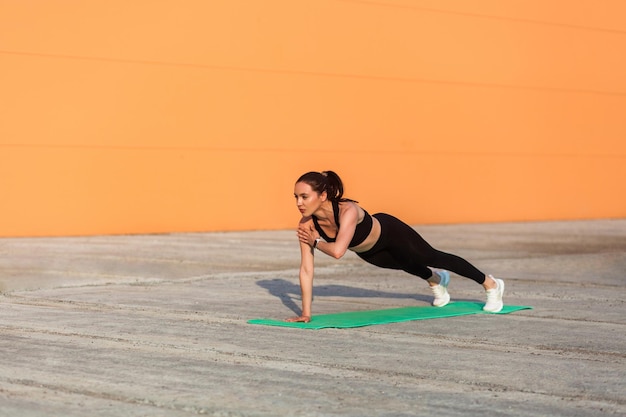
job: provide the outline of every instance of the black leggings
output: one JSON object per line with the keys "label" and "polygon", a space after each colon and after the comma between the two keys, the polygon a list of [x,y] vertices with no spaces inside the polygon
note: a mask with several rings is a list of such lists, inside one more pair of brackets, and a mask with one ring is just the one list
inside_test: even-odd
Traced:
{"label": "black leggings", "polygon": [[428,266],[448,270],[473,280],[480,284],[484,283],[486,275],[461,257],[436,250],[429,244],[411,227],[393,216],[383,213],[378,213],[373,215],[379,222],[381,226],[381,234],[379,239],[371,250],[357,254],[360,258],[373,265],[384,268],[401,270],[420,277],[425,280],[431,277],[433,272]]}

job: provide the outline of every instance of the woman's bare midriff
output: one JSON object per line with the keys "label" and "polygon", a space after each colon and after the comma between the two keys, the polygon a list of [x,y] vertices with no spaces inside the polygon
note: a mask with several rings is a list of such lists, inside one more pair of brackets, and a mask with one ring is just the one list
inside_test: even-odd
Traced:
{"label": "woman's bare midriff", "polygon": [[378,240],[380,236],[381,231],[381,227],[379,222],[376,218],[372,216],[372,228],[368,236],[363,242],[358,245],[354,247],[350,247],[349,250],[359,253],[361,252],[365,252],[371,249],[375,245]]}

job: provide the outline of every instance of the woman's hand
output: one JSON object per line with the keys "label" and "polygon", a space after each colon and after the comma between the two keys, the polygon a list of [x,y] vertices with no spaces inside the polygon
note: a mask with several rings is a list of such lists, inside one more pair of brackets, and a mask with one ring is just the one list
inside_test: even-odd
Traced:
{"label": "woman's hand", "polygon": [[299,225],[297,233],[299,241],[312,247],[313,247],[315,241],[319,236],[318,232],[313,228],[311,224],[303,223]]}
{"label": "woman's hand", "polygon": [[311,321],[311,317],[309,316],[300,316],[296,317],[290,318],[285,321],[289,322],[299,322],[308,323]]}

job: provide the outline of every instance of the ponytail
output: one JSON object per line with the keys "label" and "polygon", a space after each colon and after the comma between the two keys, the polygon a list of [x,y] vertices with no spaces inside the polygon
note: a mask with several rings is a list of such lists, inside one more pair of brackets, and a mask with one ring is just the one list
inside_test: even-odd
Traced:
{"label": "ponytail", "polygon": [[326,189],[329,200],[334,201],[341,201],[342,199],[344,190],[342,181],[338,175],[333,171],[324,171],[320,173],[326,177]]}
{"label": "ponytail", "polygon": [[297,182],[304,182],[311,186],[312,190],[320,194],[325,191],[327,192],[328,199],[332,201],[342,202],[343,201],[348,201],[357,202],[354,200],[343,198],[344,189],[342,179],[333,171],[323,171],[321,172],[308,172],[300,177]]}

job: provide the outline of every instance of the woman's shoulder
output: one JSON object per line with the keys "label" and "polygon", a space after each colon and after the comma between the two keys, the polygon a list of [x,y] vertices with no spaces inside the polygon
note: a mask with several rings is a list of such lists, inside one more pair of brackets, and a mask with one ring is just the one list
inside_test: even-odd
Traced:
{"label": "woman's shoulder", "polygon": [[360,212],[365,210],[359,206],[358,202],[351,200],[343,200],[345,201],[341,201],[339,205],[340,211],[339,215],[341,216],[345,215],[356,214],[358,218],[359,216],[360,218]]}

